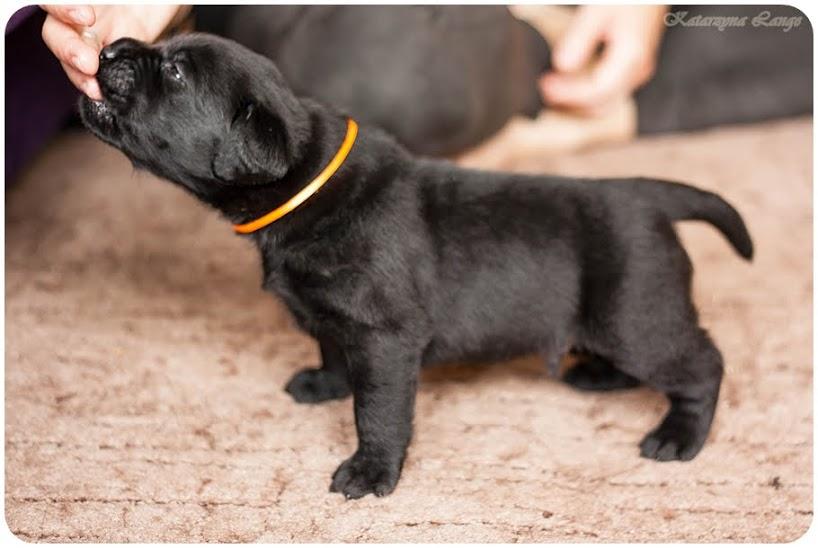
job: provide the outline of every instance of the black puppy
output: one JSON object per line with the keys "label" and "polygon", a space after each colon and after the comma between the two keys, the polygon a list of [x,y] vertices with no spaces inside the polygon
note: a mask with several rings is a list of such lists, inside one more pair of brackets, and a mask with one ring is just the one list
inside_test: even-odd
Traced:
{"label": "black puppy", "polygon": [[292,90],[348,112],[360,122],[380,126],[415,153],[443,156],[457,154],[480,143],[503,127],[513,115],[535,116],[544,108],[536,82],[549,68],[551,51],[543,37],[527,23],[514,17],[507,6],[424,5],[360,6],[349,5],[279,6],[248,5],[225,8],[221,6],[197,6],[197,20],[207,23],[209,9],[221,15],[218,25],[226,36],[273,60]]}
{"label": "black puppy", "polygon": [[[659,460],[692,459],[706,441],[716,405],[722,374],[722,356],[698,323],[690,292],[691,264],[672,227],[674,221],[692,219],[713,223],[744,258],[752,258],[752,242],[738,213],[717,195],[680,184],[636,179],[597,181],[464,170],[446,162],[414,158],[381,130],[363,126],[356,137],[354,124],[335,111],[290,93],[272,62],[224,39],[190,34],[152,47],[125,38],[103,49],[98,78],[105,100],[81,102],[83,118],[95,134],[123,151],[134,163],[178,184],[223,213],[258,245],[263,264],[264,288],[282,297],[301,326],[320,341],[323,366],[298,373],[286,387],[298,402],[316,402],[353,395],[359,449],[334,472],[331,489],[352,497],[389,494],[397,483],[411,435],[418,371],[423,364],[464,359],[496,359],[537,351],[554,367],[562,355],[575,347],[591,357],[574,368],[566,380],[581,388],[608,389],[644,383],[667,394],[671,404],[669,414],[641,443],[641,455]],[[279,208],[295,196],[305,201],[288,213]]]}

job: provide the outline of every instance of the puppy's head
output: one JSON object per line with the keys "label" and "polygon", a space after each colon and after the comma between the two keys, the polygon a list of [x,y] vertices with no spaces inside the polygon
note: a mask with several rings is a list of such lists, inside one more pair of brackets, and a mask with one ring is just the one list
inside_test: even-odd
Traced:
{"label": "puppy's head", "polygon": [[232,42],[203,34],[191,34],[151,46],[129,39],[121,39],[102,49],[97,77],[103,97],[100,102],[83,97],[80,108],[84,123],[100,138],[123,151],[136,165],[187,187],[196,194],[206,194],[215,186],[260,184],[280,179],[297,160],[306,139],[308,115],[298,100],[286,86],[272,62]]}

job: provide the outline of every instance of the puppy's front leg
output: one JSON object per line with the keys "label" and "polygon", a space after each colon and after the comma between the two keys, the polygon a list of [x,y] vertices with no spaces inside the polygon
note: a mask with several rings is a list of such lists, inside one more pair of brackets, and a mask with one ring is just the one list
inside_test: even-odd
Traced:
{"label": "puppy's front leg", "polygon": [[380,496],[387,495],[393,491],[398,481],[412,432],[412,422],[420,359],[419,351],[410,344],[395,339],[369,336],[371,340],[348,354],[349,377],[353,392],[355,419],[358,438],[358,449],[352,456],[341,464],[334,474],[330,491],[343,493],[348,498],[358,498],[370,493]]}
{"label": "puppy's front leg", "polygon": [[343,349],[329,337],[324,337],[319,340],[320,345],[322,364],[320,368],[308,368],[296,373],[284,388],[298,403],[317,403],[329,400],[344,398],[350,394],[346,361]]}

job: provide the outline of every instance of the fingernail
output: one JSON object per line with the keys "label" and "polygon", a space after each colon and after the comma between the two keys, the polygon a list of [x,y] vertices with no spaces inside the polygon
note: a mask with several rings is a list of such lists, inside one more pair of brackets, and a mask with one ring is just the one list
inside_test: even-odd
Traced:
{"label": "fingernail", "polygon": [[93,24],[93,15],[89,9],[82,7],[76,8],[70,8],[68,11],[69,16],[77,23],[83,25],[89,25]]}

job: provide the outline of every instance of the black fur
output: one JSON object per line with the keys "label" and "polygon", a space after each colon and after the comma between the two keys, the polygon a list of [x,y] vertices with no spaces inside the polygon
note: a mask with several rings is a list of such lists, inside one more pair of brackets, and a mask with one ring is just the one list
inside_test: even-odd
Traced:
{"label": "black fur", "polygon": [[[395,488],[411,436],[414,399],[421,365],[463,359],[497,359],[533,352],[542,353],[553,367],[573,347],[594,358],[568,377],[577,387],[600,389],[646,384],[667,394],[672,405],[664,421],[641,442],[642,455],[656,460],[693,459],[706,440],[716,405],[722,374],[722,356],[699,324],[690,293],[691,265],[671,223],[693,218],[715,224],[744,258],[752,258],[752,242],[738,213],[717,195],[680,184],[641,179],[591,180],[470,171],[446,162],[413,157],[384,132],[364,125],[349,157],[330,182],[291,214],[248,237],[258,245],[263,265],[263,287],[282,297],[302,328],[319,339],[323,363],[320,368],[298,373],[286,387],[298,402],[317,402],[353,394],[359,449],[335,471],[331,488],[350,497],[387,494]],[[226,40],[191,34],[150,48],[127,39],[107,47],[98,77],[106,100],[99,103],[83,100],[84,121],[98,136],[124,151],[137,164],[184,187],[234,222],[247,222],[275,208],[311,180],[333,157],[346,134],[346,117],[315,102],[293,96],[270,61]]]}
{"label": "black fur", "polygon": [[[446,157],[463,152],[497,132],[515,115],[536,116],[544,108],[536,82],[550,67],[550,49],[542,36],[527,23],[514,17],[506,6],[421,5],[385,6],[322,5],[304,6],[290,5],[272,6],[234,6],[224,17],[224,35],[273,60],[292,90],[348,112],[361,122],[382,127],[412,152]],[[201,6],[196,9],[199,16],[208,10],[227,11],[219,7]]]}

